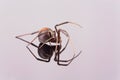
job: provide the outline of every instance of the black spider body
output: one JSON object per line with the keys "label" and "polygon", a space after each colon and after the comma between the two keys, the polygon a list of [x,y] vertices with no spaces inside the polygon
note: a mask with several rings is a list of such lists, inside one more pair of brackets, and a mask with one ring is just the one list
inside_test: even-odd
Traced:
{"label": "black spider body", "polygon": [[[44,43],[40,43],[39,46],[41,49],[38,48],[38,54],[41,58],[46,59],[50,59],[52,56],[55,50],[55,47],[57,46],[53,46],[45,44],[44,45],[43,44]],[[58,49],[60,49],[60,46],[58,44]],[[43,46],[41,48],[41,46],[42,44]]]}
{"label": "black spider body", "polygon": [[[39,61],[48,62],[50,62],[50,60],[54,53],[54,56],[55,54],[54,61],[56,61],[58,65],[67,66],[74,60],[72,59],[74,59],[80,55],[81,51],[80,51],[78,55],[75,56],[75,55],[70,59],[66,60],[62,60],[60,59],[60,55],[66,48],[69,42],[70,38],[70,37],[67,31],[62,29],[58,29],[57,27],[62,25],[67,24],[69,23],[74,24],[78,26],[81,26],[75,23],[66,21],[67,22],[65,22],[55,25],[55,30],[53,30],[47,27],[42,28],[41,30],[34,32],[21,35],[15,37],[27,43],[29,44],[25,47],[30,51],[30,52],[33,56],[33,57]],[[30,42],[22,38],[21,37],[23,36],[36,34],[37,33],[39,34]],[[38,52],[39,58],[33,53],[29,47],[29,45],[31,45],[37,48]],[[61,33],[62,33],[67,37],[67,41],[64,47],[62,47]],[[33,42],[37,37],[40,43],[39,44],[39,45],[34,44]],[[54,45],[51,44],[54,43]]]}

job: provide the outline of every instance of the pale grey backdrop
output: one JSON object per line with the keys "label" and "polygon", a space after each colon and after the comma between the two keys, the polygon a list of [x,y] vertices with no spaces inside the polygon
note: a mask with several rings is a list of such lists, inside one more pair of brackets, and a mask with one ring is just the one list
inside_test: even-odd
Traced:
{"label": "pale grey backdrop", "polygon": [[[119,12],[120,5],[119,7],[120,1],[118,0],[0,0],[0,80],[120,80],[120,49],[119,51],[120,45],[120,34],[119,30],[120,22],[120,10]],[[67,20],[72,21],[73,21],[78,23],[84,27],[85,28],[79,29],[77,34],[80,34],[73,37],[77,40],[77,43],[81,44],[79,48],[83,50],[82,55],[77,58],[67,67],[63,67],[56,65],[56,64],[52,59],[50,63],[45,63],[36,61],[29,53],[27,49],[25,48],[26,44],[21,41],[14,38],[17,35],[38,30],[44,26],[47,26],[53,28],[54,24],[62,22]],[[78,32],[80,31],[81,33]]]}

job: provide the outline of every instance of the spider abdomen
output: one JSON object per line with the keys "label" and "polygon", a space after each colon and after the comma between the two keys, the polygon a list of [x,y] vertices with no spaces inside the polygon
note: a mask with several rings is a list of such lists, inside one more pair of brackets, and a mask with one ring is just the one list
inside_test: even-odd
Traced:
{"label": "spider abdomen", "polygon": [[[52,57],[54,50],[52,46],[45,44],[39,49],[38,50],[38,54],[41,58],[46,59],[48,59]],[[43,43],[40,43],[39,46],[40,47]]]}

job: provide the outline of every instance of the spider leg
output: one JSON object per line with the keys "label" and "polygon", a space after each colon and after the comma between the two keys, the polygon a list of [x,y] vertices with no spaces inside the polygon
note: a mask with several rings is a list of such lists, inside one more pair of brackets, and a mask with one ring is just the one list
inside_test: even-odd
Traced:
{"label": "spider leg", "polygon": [[[63,66],[68,66],[74,59],[80,55],[82,51],[78,52],[80,53],[75,56],[75,53],[73,57],[74,58],[72,58],[68,60],[60,60],[60,57],[59,50],[56,57],[58,58],[53,60],[57,61],[57,64]],[[59,62],[69,62],[67,64],[63,64]]]}
{"label": "spider leg", "polygon": [[65,64],[61,64],[60,62],[69,62],[65,60],[60,60],[60,57],[59,52],[58,50],[57,60],[56,60],[58,65],[64,66],[68,66],[72,61],[73,59],[70,60],[69,63]]}
{"label": "spider leg", "polygon": [[[59,36],[61,31],[66,37],[68,37],[67,43],[66,44],[64,48],[60,51],[59,47],[58,50],[58,51],[55,56],[54,60],[58,62],[57,63],[58,65],[67,66],[74,60],[72,59],[74,59],[79,56],[82,51],[80,51],[75,57],[75,53],[74,55],[71,59],[65,60],[60,60],[60,53],[62,53],[65,49],[67,46],[70,39],[70,37],[68,33],[67,32],[67,31],[60,29],[59,29],[57,33],[58,33]],[[59,62],[69,62],[66,64],[62,64]],[[61,42],[60,43],[61,45]]]}
{"label": "spider leg", "polygon": [[[60,48],[57,49],[58,46],[56,46],[55,53],[56,53],[55,56],[54,60],[58,62],[57,63],[58,65],[67,66],[68,66],[76,56],[74,55],[72,59],[66,60],[60,60],[60,53],[62,53],[65,49],[67,46],[69,41],[69,34],[64,30],[59,29],[58,33],[57,31],[59,37],[61,31],[66,37],[67,35],[68,38],[67,42],[64,48],[60,51]],[[60,62],[70,62],[66,64],[61,64]],[[58,39],[60,38],[58,38],[56,42],[58,42]],[[61,47],[61,43],[60,41],[60,45]],[[57,53],[56,51],[57,50]]]}
{"label": "spider leg", "polygon": [[[81,50],[75,57],[75,53],[72,58],[67,60],[59,60],[61,62],[68,62],[74,59],[79,56],[82,52]],[[56,59],[55,57],[55,61],[58,61],[58,58]],[[60,54],[56,54],[58,55]],[[55,56],[57,57],[59,56]]]}
{"label": "spider leg", "polygon": [[[44,34],[39,32],[41,31],[35,31],[35,32],[23,34],[23,35],[16,36],[16,38],[21,40],[29,44],[26,46],[29,46],[31,44],[35,46],[32,42],[38,38],[38,36],[37,36],[30,42],[26,40],[25,40],[22,38],[21,37],[29,35],[33,35],[37,33]],[[43,46],[43,45],[42,44],[42,46]]]}
{"label": "spider leg", "polygon": [[29,35],[33,35],[34,34],[39,33],[39,31],[34,31],[36,32],[28,33],[21,35],[16,36],[16,38],[25,36]]}
{"label": "spider leg", "polygon": [[33,52],[32,52],[28,46],[31,45],[37,48],[40,48],[38,46],[33,43],[32,42],[38,37],[36,37],[30,42],[20,37],[24,36],[31,35],[38,33],[40,31],[36,31],[36,32],[24,34],[22,35],[16,36],[16,38],[21,40],[29,44],[25,47],[30,51],[30,52],[36,60],[40,61],[49,62],[50,60],[51,59],[45,60],[41,59],[36,57]]}
{"label": "spider leg", "polygon": [[22,35],[16,36],[16,38],[21,40],[25,42],[34,46],[34,47],[38,47],[38,46],[32,43],[36,38],[36,37],[30,42],[22,38],[21,37],[29,35],[32,35],[38,33],[40,31],[36,31],[36,32],[24,34]]}
{"label": "spider leg", "polygon": [[71,24],[73,24],[82,28],[82,26],[74,22],[66,21],[59,24],[57,24],[56,23],[55,28],[57,32],[57,27],[62,25],[70,23]]}
{"label": "spider leg", "polygon": [[36,57],[33,52],[32,52],[28,46],[25,47],[30,51],[30,52],[36,60],[46,62],[50,62],[50,57],[48,60],[44,60]]}
{"label": "spider leg", "polygon": [[[69,42],[69,39],[70,39],[69,34],[65,30],[61,30],[60,28],[58,33],[60,35],[60,31],[69,38],[68,39],[66,44],[64,47],[61,51],[59,51],[59,54],[62,53],[65,50]],[[55,58],[54,59],[56,62],[58,59],[56,59],[58,54],[56,53]],[[57,49],[55,49],[55,53],[57,51]],[[68,62],[69,60],[67,61]],[[60,61],[61,62],[61,60]],[[60,45],[61,45],[61,44]],[[56,48],[57,48],[57,47]],[[59,48],[58,48],[59,49]],[[63,60],[62,61],[63,61]],[[66,62],[66,61],[65,62]]]}
{"label": "spider leg", "polygon": [[[55,30],[58,35],[60,35],[59,31],[57,30],[59,30],[65,35],[66,35],[67,38],[68,36],[68,40],[64,48],[62,48],[64,49],[60,51],[60,53],[64,51],[68,44],[70,38],[68,33],[64,30],[60,29],[57,29],[57,27],[62,25],[69,24],[67,23],[73,24],[77,26],[82,28],[82,26],[74,22],[66,21],[59,24],[56,24],[55,26]],[[58,39],[59,39],[58,37],[56,43],[58,43]]]}
{"label": "spider leg", "polygon": [[68,35],[67,31],[60,29],[58,30],[63,33],[68,39],[66,45],[64,47],[59,53],[62,53],[66,48],[69,42],[70,38],[69,33]]}

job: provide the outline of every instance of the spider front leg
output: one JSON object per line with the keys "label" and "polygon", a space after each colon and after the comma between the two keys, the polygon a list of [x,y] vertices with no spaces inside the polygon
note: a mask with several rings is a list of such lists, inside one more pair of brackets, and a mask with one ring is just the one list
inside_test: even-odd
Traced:
{"label": "spider front leg", "polygon": [[[26,40],[25,40],[22,38],[21,37],[29,35],[33,35],[37,33],[39,33],[39,31],[35,31],[35,32],[23,34],[23,35],[16,36],[16,38],[21,40],[29,44],[32,44],[32,42],[38,37],[36,37],[30,42]],[[35,47],[36,45],[33,44]]]}

